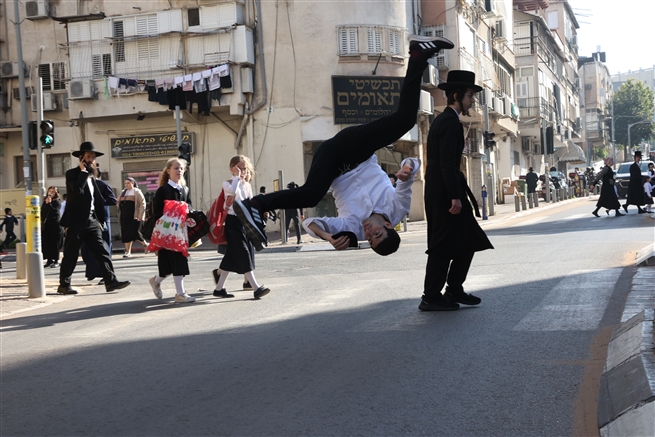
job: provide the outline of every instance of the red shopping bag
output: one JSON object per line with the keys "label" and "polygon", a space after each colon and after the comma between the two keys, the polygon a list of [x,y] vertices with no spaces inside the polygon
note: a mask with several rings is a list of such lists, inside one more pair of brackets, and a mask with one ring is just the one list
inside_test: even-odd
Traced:
{"label": "red shopping bag", "polygon": [[207,214],[207,216],[209,223],[209,239],[214,244],[226,244],[227,242],[224,233],[224,225],[228,210],[224,209],[225,199],[224,191],[222,190],[219,196],[212,204],[210,209]]}
{"label": "red shopping bag", "polygon": [[172,251],[181,253],[185,256],[188,256],[188,250],[189,246],[186,225],[186,221],[189,209],[187,202],[169,200],[165,200],[164,215],[157,220],[149,243],[148,250],[153,252],[162,249],[166,249]]}

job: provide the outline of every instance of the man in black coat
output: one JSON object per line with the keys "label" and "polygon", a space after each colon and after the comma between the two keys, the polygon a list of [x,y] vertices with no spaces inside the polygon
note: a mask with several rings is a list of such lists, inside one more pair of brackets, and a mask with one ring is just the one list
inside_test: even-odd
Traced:
{"label": "man in black coat", "polygon": [[630,179],[628,189],[628,193],[626,203],[622,206],[627,214],[628,210],[628,205],[636,205],[638,208],[638,213],[642,214],[647,212],[640,207],[644,204],[644,192],[642,180],[642,175],[640,166],[641,156],[641,151],[634,151],[634,162],[630,167]]}
{"label": "man in black coat", "polygon": [[60,222],[61,227],[67,228],[64,246],[64,253],[60,270],[60,283],[56,293],[65,294],[77,294],[77,290],[71,288],[71,277],[76,265],[79,254],[80,246],[85,243],[93,255],[102,273],[107,293],[127,287],[130,281],[118,281],[114,273],[112,261],[103,243],[102,234],[102,229],[106,219],[105,202],[94,176],[95,164],[95,158],[104,154],[95,151],[93,144],[89,142],[85,142],[80,145],[80,150],[72,153],[79,161],[78,167],[66,171],[66,183],[68,199],[66,208]]}
{"label": "man in black coat", "polygon": [[[425,204],[428,227],[428,257],[423,294],[419,309],[423,311],[445,311],[459,309],[458,303],[469,305],[478,305],[481,299],[464,292],[463,285],[475,252],[494,248],[477,222],[473,214],[473,207],[479,217],[478,206],[460,169],[460,163],[465,143],[464,132],[459,115],[468,115],[468,111],[475,101],[475,94],[483,89],[475,84],[475,76],[474,72],[453,70],[448,73],[447,82],[439,84],[439,88],[446,91],[448,107],[434,121],[429,131],[427,145],[427,166],[425,180]],[[445,294],[440,293],[447,283]]]}
{"label": "man in black coat", "polygon": [[526,180],[528,192],[528,194],[535,193],[539,177],[534,171],[532,167],[529,167],[529,171],[526,176]]}

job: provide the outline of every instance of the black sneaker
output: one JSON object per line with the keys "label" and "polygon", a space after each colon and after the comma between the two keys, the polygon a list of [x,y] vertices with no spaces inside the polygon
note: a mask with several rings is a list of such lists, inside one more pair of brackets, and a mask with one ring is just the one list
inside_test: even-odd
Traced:
{"label": "black sneaker", "polygon": [[67,295],[71,295],[78,294],[78,291],[74,289],[70,286],[60,285],[57,289],[57,293],[60,294]]}
{"label": "black sneaker", "polygon": [[254,293],[254,298],[257,299],[258,299],[266,295],[270,292],[270,289],[263,286],[260,286]]}
{"label": "black sneaker", "polygon": [[451,49],[455,46],[450,40],[442,37],[434,37],[414,35],[409,35],[408,38],[410,51],[419,50],[424,53],[427,57],[431,57],[437,54],[440,50]]}
{"label": "black sneaker", "polygon": [[480,298],[467,293],[462,290],[457,292],[454,292],[446,288],[444,295],[447,299],[461,304],[470,305],[477,305],[481,302]]}
{"label": "black sneaker", "polygon": [[244,282],[242,286],[243,290],[253,290],[253,288],[251,284],[247,281],[248,282]]}
{"label": "black sneaker", "polygon": [[418,308],[422,311],[453,311],[459,309],[459,305],[456,303],[443,298],[429,299],[428,300],[424,295]]}
{"label": "black sneaker", "polygon": [[241,222],[248,236],[253,243],[257,251],[261,251],[267,244],[267,240],[262,212],[251,204],[250,200],[247,199],[243,201],[238,200],[233,204],[233,208],[237,216]]}
{"label": "black sneaker", "polygon": [[224,287],[223,289],[219,290],[214,290],[213,295],[214,297],[223,298],[233,298],[234,296],[233,294],[227,293],[227,292]]}
{"label": "black sneaker", "polygon": [[117,280],[113,282],[105,284],[105,287],[107,292],[111,292],[119,290],[125,288],[131,284],[131,282],[129,281],[119,281]]}

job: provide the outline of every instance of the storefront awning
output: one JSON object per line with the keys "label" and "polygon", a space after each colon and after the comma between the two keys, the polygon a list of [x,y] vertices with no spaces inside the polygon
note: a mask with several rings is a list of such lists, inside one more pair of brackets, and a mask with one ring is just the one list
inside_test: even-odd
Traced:
{"label": "storefront awning", "polygon": [[584,151],[578,146],[570,142],[566,149],[566,150],[558,160],[560,162],[566,162],[572,164],[585,164],[587,161]]}

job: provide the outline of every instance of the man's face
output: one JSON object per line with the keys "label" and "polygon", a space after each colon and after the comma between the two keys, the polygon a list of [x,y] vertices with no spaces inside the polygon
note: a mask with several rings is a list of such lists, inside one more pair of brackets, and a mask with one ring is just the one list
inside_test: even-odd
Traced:
{"label": "man's face", "polygon": [[96,154],[93,152],[86,152],[81,156],[81,160],[87,163],[88,164],[94,164],[95,162]]}
{"label": "man's face", "polygon": [[467,112],[472,106],[475,103],[476,99],[476,94],[473,89],[467,89],[467,90],[463,97],[461,102],[462,106],[462,112]]}
{"label": "man's face", "polygon": [[641,156],[635,156],[635,162],[638,163],[641,161]]}
{"label": "man's face", "polygon": [[649,164],[648,167],[649,170],[652,171],[654,170],[655,166],[655,164]]}
{"label": "man's face", "polygon": [[383,241],[387,238],[387,229],[392,227],[391,223],[382,219],[381,216],[373,215],[362,222],[364,229],[365,237],[369,243],[374,249],[378,244]]}

